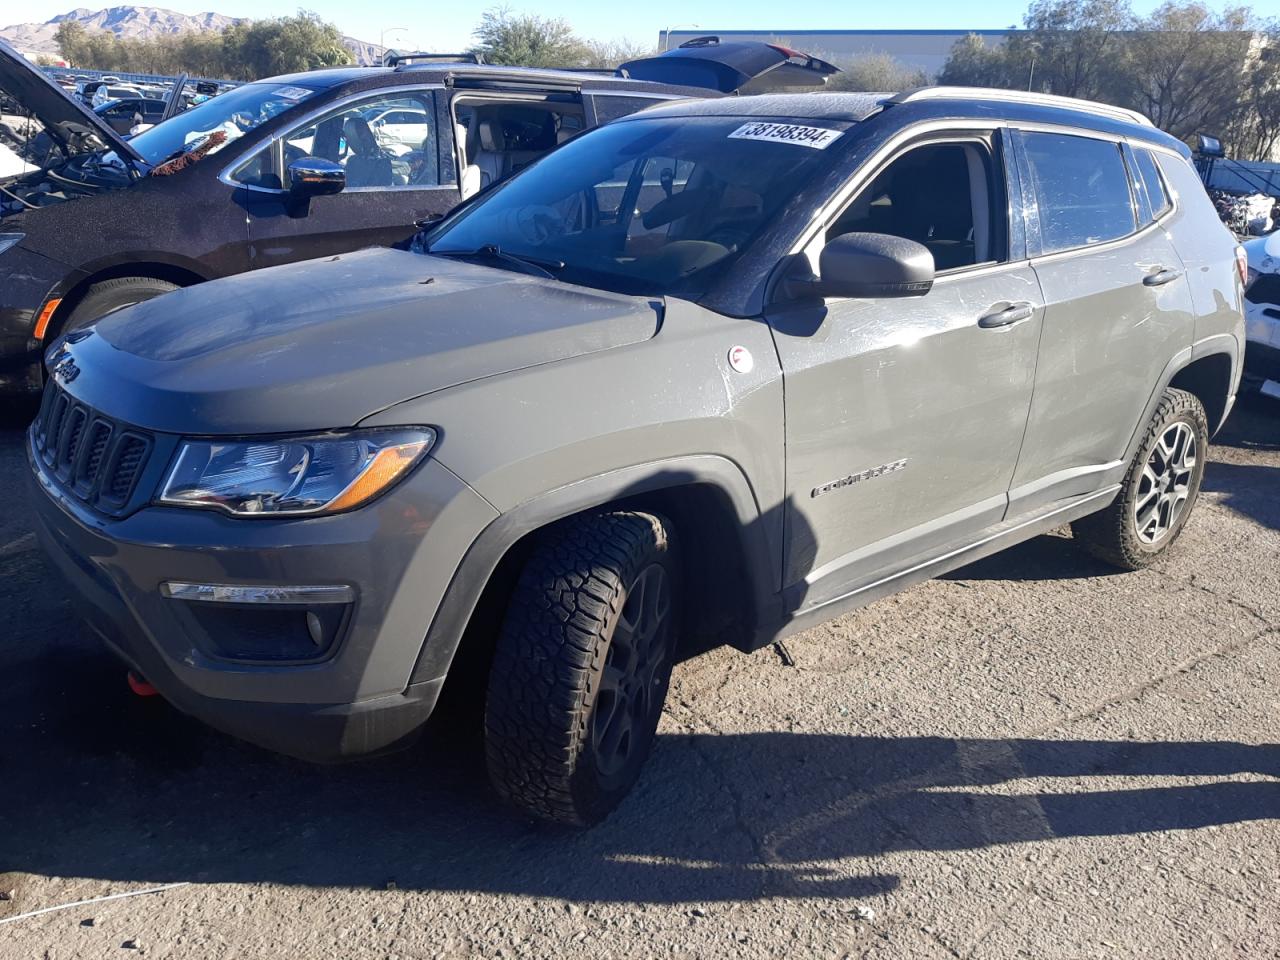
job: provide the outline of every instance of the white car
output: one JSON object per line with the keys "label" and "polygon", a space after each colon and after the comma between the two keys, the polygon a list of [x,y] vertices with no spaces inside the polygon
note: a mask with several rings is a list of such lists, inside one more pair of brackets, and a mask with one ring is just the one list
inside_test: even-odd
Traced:
{"label": "white car", "polygon": [[1245,364],[1247,374],[1262,381],[1261,391],[1280,400],[1280,230],[1268,236],[1247,241],[1243,244],[1248,260],[1248,283],[1245,296],[1246,323],[1248,340]]}
{"label": "white car", "polygon": [[98,87],[93,96],[92,106],[97,107],[109,101],[138,98],[142,98],[143,94],[137,87],[121,85],[104,84]]}
{"label": "white car", "polygon": [[420,150],[429,134],[430,128],[426,112],[419,107],[397,106],[392,108],[367,111],[363,116],[380,144],[398,155],[414,150]]}

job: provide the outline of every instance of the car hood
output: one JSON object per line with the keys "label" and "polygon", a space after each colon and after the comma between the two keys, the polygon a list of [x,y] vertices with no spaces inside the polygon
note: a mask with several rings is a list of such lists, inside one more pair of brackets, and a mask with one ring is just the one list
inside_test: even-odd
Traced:
{"label": "car hood", "polygon": [[81,153],[88,149],[113,149],[120,157],[141,161],[140,157],[121,136],[92,111],[69,95],[46,74],[4,41],[0,40],[0,87],[31,113],[50,137],[71,153]]}
{"label": "car hood", "polygon": [[258,271],[185,289],[111,314],[85,334],[72,334],[50,354],[51,367],[69,353],[78,372],[65,386],[82,401],[126,422],[162,432],[223,435],[313,431],[349,426],[391,405],[457,384],[645,340],[657,333],[662,307],[658,300],[612,294],[514,272],[395,250],[375,249]]}

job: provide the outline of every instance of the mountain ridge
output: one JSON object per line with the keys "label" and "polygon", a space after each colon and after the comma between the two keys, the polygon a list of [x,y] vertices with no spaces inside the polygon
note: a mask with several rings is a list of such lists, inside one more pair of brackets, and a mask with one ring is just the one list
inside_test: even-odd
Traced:
{"label": "mountain ridge", "polygon": [[[88,29],[105,29],[124,39],[139,39],[195,31],[222,31],[244,19],[211,12],[186,14],[160,7],[132,5],[119,5],[100,9],[78,7],[43,22],[14,24],[0,29],[0,37],[32,60],[39,55],[57,56],[59,52],[55,38],[58,27],[66,21],[79,22]],[[358,64],[380,63],[382,48],[376,44],[344,36],[344,43]]]}

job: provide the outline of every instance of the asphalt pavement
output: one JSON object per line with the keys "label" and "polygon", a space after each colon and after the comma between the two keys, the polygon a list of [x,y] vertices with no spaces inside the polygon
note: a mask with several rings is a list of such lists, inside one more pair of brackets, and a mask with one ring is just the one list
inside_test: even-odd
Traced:
{"label": "asphalt pavement", "polygon": [[[1280,403],[1246,399],[1212,449],[1204,496],[1175,550],[1153,570],[1118,575],[1087,556],[1060,530],[750,656],[719,649],[678,665],[655,750],[638,789],[604,825],[582,834],[537,827],[508,812],[487,790],[473,725],[464,710],[444,713],[416,749],[389,758],[337,767],[310,767],[234,741],[126,688],[123,672],[72,615],[62,584],[40,558],[24,509],[24,453],[16,425],[0,431],[0,898],[0,958],[321,958],[518,957],[1233,958],[1280,957]],[[3,922],[47,907],[174,884],[171,888]]]}

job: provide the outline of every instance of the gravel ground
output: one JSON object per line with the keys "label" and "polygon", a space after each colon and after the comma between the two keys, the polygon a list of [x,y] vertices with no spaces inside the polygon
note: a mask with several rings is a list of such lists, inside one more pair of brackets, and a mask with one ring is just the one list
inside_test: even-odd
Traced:
{"label": "gravel ground", "polygon": [[[1176,550],[1154,570],[1118,576],[1087,557],[1062,533],[1046,536],[787,641],[789,656],[714,651],[679,665],[656,747],[640,787],[605,825],[581,835],[533,827],[512,816],[487,793],[470,724],[456,714],[439,718],[420,747],[392,758],[337,768],[313,768],[237,743],[126,689],[122,672],[75,621],[37,550],[20,506],[0,516],[0,896],[0,919],[44,907],[169,884],[185,886],[0,924],[0,957],[371,957],[772,957],[983,958],[1280,957],[1280,695],[1280,403],[1245,401],[1212,451],[1204,495]],[[0,490],[23,489],[20,432],[0,432]]]}

